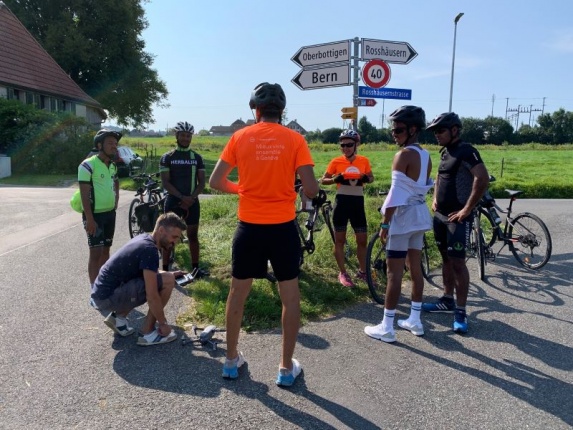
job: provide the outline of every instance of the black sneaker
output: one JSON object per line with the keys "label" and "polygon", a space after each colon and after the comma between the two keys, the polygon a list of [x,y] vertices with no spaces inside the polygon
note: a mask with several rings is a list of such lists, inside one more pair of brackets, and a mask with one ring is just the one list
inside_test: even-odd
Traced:
{"label": "black sneaker", "polygon": [[211,274],[210,273],[208,270],[200,268],[196,268],[198,269],[192,271],[193,274],[194,272],[194,278],[200,278],[207,277]]}
{"label": "black sneaker", "polygon": [[453,298],[447,298],[443,296],[433,303],[422,303],[422,310],[433,313],[453,313],[455,309],[455,302]]}

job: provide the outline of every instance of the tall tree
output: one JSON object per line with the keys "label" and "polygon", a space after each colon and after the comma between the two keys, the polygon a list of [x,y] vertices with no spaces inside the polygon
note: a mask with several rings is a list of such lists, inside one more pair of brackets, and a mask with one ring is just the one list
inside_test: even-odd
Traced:
{"label": "tall tree", "polygon": [[153,121],[152,105],[164,105],[168,93],[165,83],[159,79],[157,71],[152,68],[154,56],[144,51],[145,43],[140,34],[148,25],[142,5],[150,0],[4,0],[7,5],[45,49],[83,90],[99,102],[119,124],[138,127]]}

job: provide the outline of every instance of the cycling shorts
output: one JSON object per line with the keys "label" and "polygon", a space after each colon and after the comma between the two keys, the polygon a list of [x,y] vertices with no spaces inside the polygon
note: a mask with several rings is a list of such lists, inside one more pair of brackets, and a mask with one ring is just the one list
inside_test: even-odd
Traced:
{"label": "cycling shorts", "polygon": [[424,232],[421,231],[411,232],[412,233],[389,235],[386,246],[388,258],[405,258],[409,249],[420,250],[423,248],[423,242]]}
{"label": "cycling shorts", "polygon": [[175,199],[170,199],[168,198],[165,203],[165,212],[172,212],[176,214],[184,220],[188,226],[198,225],[200,218],[200,206],[199,199],[196,199],[194,204],[186,210],[181,208],[179,205],[180,201]]}
{"label": "cycling shorts", "polygon": [[298,277],[300,271],[299,267],[301,252],[301,245],[294,221],[278,224],[255,224],[239,221],[232,243],[232,276],[238,279],[265,278],[268,270],[268,262],[270,262],[275,276],[278,281],[290,280]]}
{"label": "cycling shorts", "polygon": [[337,194],[335,200],[333,211],[333,216],[332,220],[335,231],[340,232],[346,232],[348,223],[349,221],[355,233],[367,233],[367,223],[364,206],[364,196],[355,196],[343,195]]}
{"label": "cycling shorts", "polygon": [[473,219],[473,215],[469,216],[460,223],[455,223],[449,222],[446,216],[436,211],[433,220],[433,225],[434,235],[437,246],[441,253],[446,253],[447,256],[458,258],[465,258],[466,254],[466,247],[469,242],[470,235]]}
{"label": "cycling shorts", "polygon": [[[87,234],[89,248],[102,247],[102,246],[111,247],[112,245],[115,229],[116,217],[116,210],[112,211],[92,214],[97,225],[96,231],[94,235]],[[87,223],[85,214],[82,213],[83,224],[85,229]]]}

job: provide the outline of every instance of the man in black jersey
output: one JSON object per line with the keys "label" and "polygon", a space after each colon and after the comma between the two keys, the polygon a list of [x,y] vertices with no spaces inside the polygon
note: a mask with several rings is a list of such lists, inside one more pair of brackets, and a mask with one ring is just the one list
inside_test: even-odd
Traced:
{"label": "man in black jersey", "polygon": [[[198,196],[205,188],[205,167],[202,157],[190,148],[194,127],[186,121],[176,123],[175,130],[177,148],[163,155],[160,161],[160,170],[163,187],[169,194],[165,203],[165,211],[175,213],[185,220],[187,224],[187,235],[191,259],[192,267],[196,272],[198,277],[207,276],[208,272],[199,268],[199,251],[198,230],[200,215],[200,204]],[[163,252],[163,270],[168,270],[170,252]]]}
{"label": "man in black jersey", "polygon": [[[469,286],[469,273],[466,265],[465,254],[473,219],[473,209],[486,191],[489,181],[489,175],[479,153],[471,144],[461,141],[460,136],[462,124],[457,114],[450,112],[437,116],[426,129],[433,131],[441,149],[441,159],[438,170],[432,207],[434,211],[434,236],[443,260],[442,270],[445,294],[434,303],[424,303],[422,309],[429,312],[437,312],[454,313],[453,331],[459,333],[466,333],[468,329],[466,310],[466,304]],[[457,296],[454,301],[454,288]]]}

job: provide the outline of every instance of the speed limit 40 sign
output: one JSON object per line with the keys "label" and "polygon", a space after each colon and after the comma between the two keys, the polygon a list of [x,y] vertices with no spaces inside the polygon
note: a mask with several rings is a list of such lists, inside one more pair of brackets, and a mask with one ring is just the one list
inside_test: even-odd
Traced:
{"label": "speed limit 40 sign", "polygon": [[390,79],[391,75],[390,67],[385,61],[378,59],[373,59],[366,64],[363,68],[362,73],[362,77],[365,84],[370,87],[375,88],[381,88],[387,85]]}

